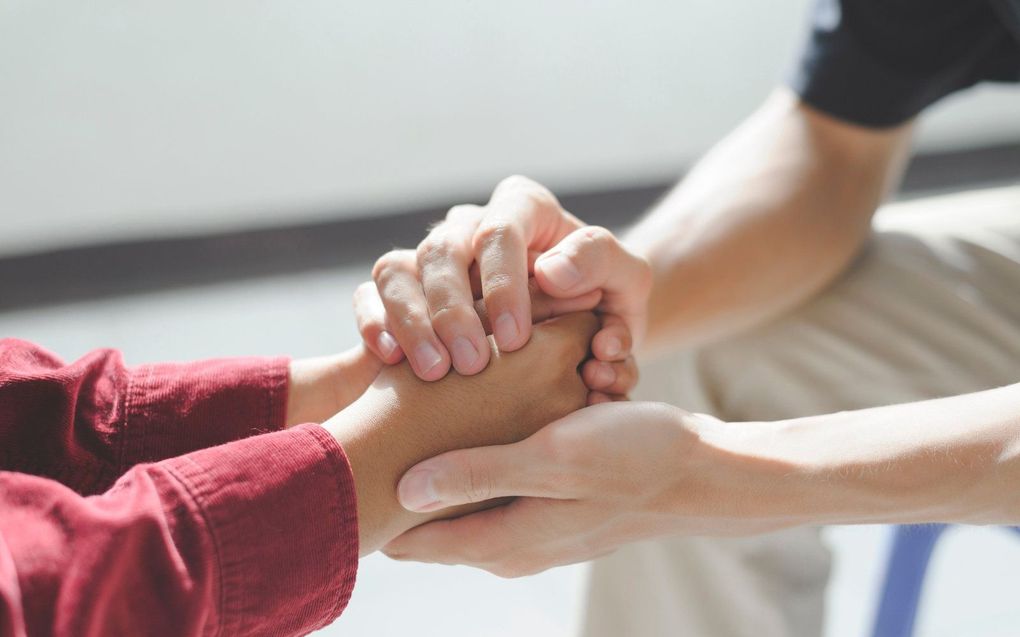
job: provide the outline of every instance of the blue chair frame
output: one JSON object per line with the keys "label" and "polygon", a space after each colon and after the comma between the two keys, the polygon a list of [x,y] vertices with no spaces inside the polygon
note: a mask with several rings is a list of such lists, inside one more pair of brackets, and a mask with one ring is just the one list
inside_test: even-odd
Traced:
{"label": "blue chair frame", "polygon": [[[895,527],[881,597],[872,632],[872,637],[909,637],[913,635],[924,580],[933,551],[938,540],[949,527],[944,524],[910,525]],[[1003,527],[1007,529],[1020,533],[1020,527]]]}

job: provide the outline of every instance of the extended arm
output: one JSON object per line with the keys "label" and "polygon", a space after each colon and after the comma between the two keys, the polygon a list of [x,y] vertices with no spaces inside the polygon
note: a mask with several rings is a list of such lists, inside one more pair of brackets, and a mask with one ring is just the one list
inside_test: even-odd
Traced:
{"label": "extended arm", "polygon": [[[427,514],[410,513],[398,505],[395,490],[400,475],[415,462],[450,449],[520,441],[548,422],[582,406],[588,393],[577,372],[598,322],[588,313],[562,317],[537,326],[530,346],[509,355],[499,355],[487,373],[470,378],[455,376],[426,389],[406,366],[387,368],[369,391],[322,427],[310,424],[242,439],[130,470],[101,494],[84,496],[48,478],[0,470],[0,627],[0,635],[51,632],[88,635],[147,632],[154,634],[303,634],[333,620],[344,608],[353,587],[359,549],[363,555],[423,521],[456,513],[434,505]],[[34,402],[38,388],[49,389],[46,377],[61,372],[58,364],[35,383],[19,384],[35,354],[5,368],[6,414],[26,417],[24,427],[5,419],[8,441],[20,442],[33,431],[91,432],[89,417],[57,409],[57,423],[42,421],[44,401]],[[146,415],[158,422],[174,420],[174,406],[196,405],[226,421],[231,417],[232,395],[223,394],[193,403],[150,403]],[[308,382],[329,380],[335,361],[325,360],[290,370]],[[263,396],[272,407],[271,426],[283,426],[284,400]],[[349,362],[369,356],[360,348],[349,353]],[[73,459],[77,445],[56,448]],[[85,401],[81,408],[94,417],[95,402]],[[250,369],[249,383],[257,386],[262,377]],[[13,404],[25,401],[37,409],[16,410]],[[22,450],[28,461],[39,454],[31,447]],[[286,364],[275,375],[286,379]]]}
{"label": "extended arm", "polygon": [[521,444],[451,452],[418,466],[433,471],[434,487],[447,505],[470,501],[462,486],[467,476],[491,487],[486,495],[523,495],[499,513],[488,511],[457,520],[433,523],[408,532],[385,548],[392,557],[474,565],[512,577],[598,556],[628,542],[655,537],[681,535],[726,536],[752,534],[800,525],[828,524],[953,522],[1020,525],[1020,384],[1016,385],[950,398],[776,422],[728,423],[659,403],[616,403],[590,407],[557,421]]}
{"label": "extended arm", "polygon": [[[723,427],[748,457],[761,457],[796,468],[797,475],[788,477],[800,496],[794,500],[797,511],[787,522],[816,524],[953,522],[972,524],[1020,524],[1020,383],[1003,387],[949,398],[781,421],[756,426],[769,434],[772,443],[755,450],[747,447],[736,424]],[[780,492],[786,478],[777,476],[769,482]]]}
{"label": "extended arm", "polygon": [[240,358],[127,366],[117,350],[96,350],[68,364],[40,346],[17,339],[0,339],[0,469],[49,477],[86,496],[103,492],[130,468],[139,463],[153,462],[298,424],[324,421],[358,397],[377,375],[382,363],[360,346],[340,354],[290,362],[283,358]]}

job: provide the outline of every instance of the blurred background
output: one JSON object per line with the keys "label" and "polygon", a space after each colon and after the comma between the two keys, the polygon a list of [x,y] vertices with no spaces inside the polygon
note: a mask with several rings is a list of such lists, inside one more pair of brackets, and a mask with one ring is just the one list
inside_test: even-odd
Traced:
{"label": "blurred background", "polygon": [[[453,203],[481,202],[500,178],[519,172],[543,181],[581,218],[617,228],[633,220],[705,150],[743,118],[781,81],[801,41],[808,1],[778,3],[642,0],[489,3],[448,0],[427,3],[265,2],[82,3],[9,0],[0,4],[0,334],[36,341],[71,359],[99,345],[121,348],[129,362],[260,354],[314,355],[343,349],[357,341],[349,306],[354,286],[366,278],[374,258],[394,245],[412,246]],[[507,582],[469,569],[399,564],[375,556],[365,560],[350,611],[323,635],[480,635],[569,635],[576,625],[583,592],[583,565]],[[1020,90],[986,85],[943,102],[924,120],[902,196],[910,197],[1020,179]],[[920,624],[923,635],[1000,635],[993,626],[1020,626],[1020,544],[991,528],[955,532],[937,554]],[[836,558],[826,635],[862,635],[871,621],[888,535],[884,526],[829,529]]]}

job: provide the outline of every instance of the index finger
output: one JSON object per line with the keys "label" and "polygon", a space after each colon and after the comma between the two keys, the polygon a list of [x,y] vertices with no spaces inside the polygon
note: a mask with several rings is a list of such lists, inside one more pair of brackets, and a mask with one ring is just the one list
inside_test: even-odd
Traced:
{"label": "index finger", "polygon": [[580,226],[581,222],[564,210],[549,190],[527,178],[514,176],[501,182],[494,191],[474,237],[474,250],[479,266],[482,294],[488,314],[492,319],[493,334],[500,350],[511,351],[521,348],[528,340],[531,332],[530,300],[527,286],[529,273],[529,248],[543,251]]}

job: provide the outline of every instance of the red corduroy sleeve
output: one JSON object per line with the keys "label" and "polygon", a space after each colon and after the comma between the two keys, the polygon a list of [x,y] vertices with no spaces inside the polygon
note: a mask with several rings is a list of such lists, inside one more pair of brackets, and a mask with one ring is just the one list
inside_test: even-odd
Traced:
{"label": "red corduroy sleeve", "polygon": [[29,635],[301,635],[329,623],[341,613],[352,591],[358,560],[356,505],[353,478],[343,452],[331,435],[316,425],[305,425],[287,431],[265,434],[131,469],[104,494],[84,497],[53,480],[0,471],[0,635],[18,637]]}
{"label": "red corduroy sleeve", "polygon": [[16,339],[1,339],[0,344],[0,469],[21,472],[51,478],[84,495],[100,493],[131,467],[139,463],[156,461],[284,427],[288,374],[287,359],[227,359],[178,364],[158,364],[127,368],[116,350],[97,350],[68,365],[41,347]]}

